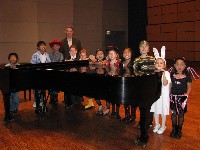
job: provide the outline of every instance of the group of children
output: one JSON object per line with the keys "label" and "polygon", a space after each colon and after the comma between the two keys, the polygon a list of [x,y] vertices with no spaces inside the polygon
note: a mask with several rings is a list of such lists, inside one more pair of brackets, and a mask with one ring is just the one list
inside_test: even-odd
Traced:
{"label": "group of children", "polygon": [[[186,66],[186,62],[184,58],[181,57],[174,60],[174,65],[173,69],[171,73],[166,70],[165,49],[165,47],[161,47],[161,56],[160,56],[158,51],[154,47],[155,66],[156,72],[162,72],[161,82],[162,82],[161,92],[161,96],[160,97],[157,101],[152,104],[150,112],[154,113],[155,126],[153,130],[154,133],[161,134],[166,130],[166,115],[169,115],[169,111],[171,107],[172,117],[171,116],[172,123],[172,130],[170,134],[171,137],[175,138],[180,139],[182,135],[182,127],[184,120],[184,115],[187,110],[187,99],[189,94],[191,90],[191,83],[192,81],[189,73]],[[140,50],[141,56],[135,60],[151,57],[147,54],[149,50],[149,45],[147,41],[142,41],[140,44]],[[159,115],[161,115],[162,119],[162,122],[160,126],[159,122]]]}
{"label": "group of children", "polygon": [[[106,65],[112,69],[122,67],[126,70],[126,68],[133,67],[134,63],[138,63],[147,58],[155,60],[155,65],[156,71],[162,72],[162,86],[161,95],[159,99],[152,104],[150,112],[154,113],[155,126],[153,130],[154,133],[161,134],[166,130],[166,115],[169,115],[169,110],[171,109],[172,130],[169,136],[176,138],[181,138],[182,132],[182,128],[184,120],[184,115],[187,110],[187,102],[188,96],[191,90],[191,83],[192,81],[189,72],[187,71],[186,62],[184,58],[178,58],[174,60],[174,65],[173,69],[170,74],[166,69],[166,65],[165,54],[159,55],[158,51],[154,51],[155,57],[148,55],[149,49],[149,45],[147,41],[141,41],[139,45],[141,56],[137,58],[133,62],[133,54],[131,48],[126,48],[123,52],[123,59],[119,58],[118,50],[114,47],[109,47],[107,57],[105,55],[103,50],[97,50],[95,56],[92,55],[88,56],[85,49],[81,50],[79,55],[77,54],[77,50],[75,45],[70,46],[70,50],[69,51],[70,55],[67,59],[68,61],[79,60],[89,60],[91,64]],[[32,64],[43,63],[56,62],[60,62],[64,61],[63,54],[59,52],[62,43],[57,40],[54,40],[49,44],[53,51],[49,53],[46,52],[46,43],[43,41],[39,41],[37,44],[37,52],[32,55],[31,62]],[[122,120],[119,114],[119,108],[120,106],[116,104],[112,104],[112,109],[111,116],[120,119],[124,122],[131,122],[135,120],[136,116],[136,106],[124,105],[125,111],[125,116]],[[12,90],[10,107],[10,111],[14,113],[18,111],[19,101],[18,93]],[[99,107],[97,113],[97,114],[104,115],[108,114],[110,111],[110,104],[107,100],[106,105],[106,110],[99,99],[95,99]],[[8,57],[9,62],[6,66],[14,67],[14,66],[18,65],[18,57],[16,53],[11,53]],[[50,91],[50,103],[54,104],[58,102],[58,91]],[[85,107],[85,109],[94,107],[93,103],[92,98],[89,97],[88,103]],[[159,114],[162,118],[161,126],[159,123]],[[161,49],[161,54],[165,50]],[[115,73],[111,71],[111,76]],[[151,118],[153,120],[153,114]],[[128,73],[125,74],[128,76]]]}

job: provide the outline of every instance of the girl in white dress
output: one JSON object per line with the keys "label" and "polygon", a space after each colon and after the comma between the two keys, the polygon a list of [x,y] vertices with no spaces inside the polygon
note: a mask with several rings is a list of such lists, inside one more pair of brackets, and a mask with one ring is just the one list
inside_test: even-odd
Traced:
{"label": "girl in white dress", "polygon": [[[155,102],[153,104],[151,107],[151,108],[150,112],[154,112],[155,126],[153,130],[154,133],[161,134],[166,130],[165,121],[166,123],[166,115],[169,115],[169,110],[170,96],[169,98],[171,83],[170,73],[167,71],[165,71],[166,66],[165,55],[165,47],[162,47],[161,52],[161,57],[159,57],[159,53],[158,53],[157,49],[154,48],[154,54],[156,59],[155,63],[156,71],[163,71],[162,76],[161,81],[162,79],[161,95],[159,99]],[[159,124],[159,115],[163,116],[162,117],[162,125]]]}

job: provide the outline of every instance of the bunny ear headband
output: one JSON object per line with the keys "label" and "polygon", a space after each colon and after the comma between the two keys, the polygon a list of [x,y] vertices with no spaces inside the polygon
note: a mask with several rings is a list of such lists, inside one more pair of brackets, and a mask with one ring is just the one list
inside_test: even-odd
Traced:
{"label": "bunny ear headband", "polygon": [[164,46],[162,46],[161,51],[161,57],[159,54],[158,50],[155,48],[153,48],[154,56],[156,59],[160,58],[164,60],[164,61],[166,65],[165,55],[166,47]]}

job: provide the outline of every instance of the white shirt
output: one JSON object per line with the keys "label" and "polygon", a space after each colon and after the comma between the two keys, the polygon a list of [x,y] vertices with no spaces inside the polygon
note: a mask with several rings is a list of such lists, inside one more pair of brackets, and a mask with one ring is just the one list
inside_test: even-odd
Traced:
{"label": "white shirt", "polygon": [[46,54],[44,53],[45,54],[40,54],[39,56],[41,63],[45,63],[47,58]]}
{"label": "white shirt", "polygon": [[69,55],[71,56],[71,60],[77,59],[76,58],[76,54],[75,56]]}
{"label": "white shirt", "polygon": [[69,47],[72,45],[72,38],[67,38],[68,43]]}

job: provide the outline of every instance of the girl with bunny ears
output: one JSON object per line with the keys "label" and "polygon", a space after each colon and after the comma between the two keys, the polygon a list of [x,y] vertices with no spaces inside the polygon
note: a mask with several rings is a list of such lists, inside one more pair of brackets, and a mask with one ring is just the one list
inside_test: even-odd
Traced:
{"label": "girl with bunny ears", "polygon": [[[170,73],[167,71],[165,71],[166,66],[165,53],[165,47],[164,45],[161,49],[161,57],[159,54],[158,50],[155,48],[153,48],[154,55],[156,59],[155,62],[155,67],[157,72],[161,71],[162,73],[162,79],[161,77],[162,83],[162,89],[160,98],[155,102],[152,104],[150,112],[154,112],[155,128],[154,126],[153,132],[158,134],[162,134],[166,129],[166,124],[165,126],[166,120],[166,115],[169,115],[169,108],[170,96],[169,98],[171,82]],[[159,124],[159,115],[163,116],[162,117],[162,125]]]}

